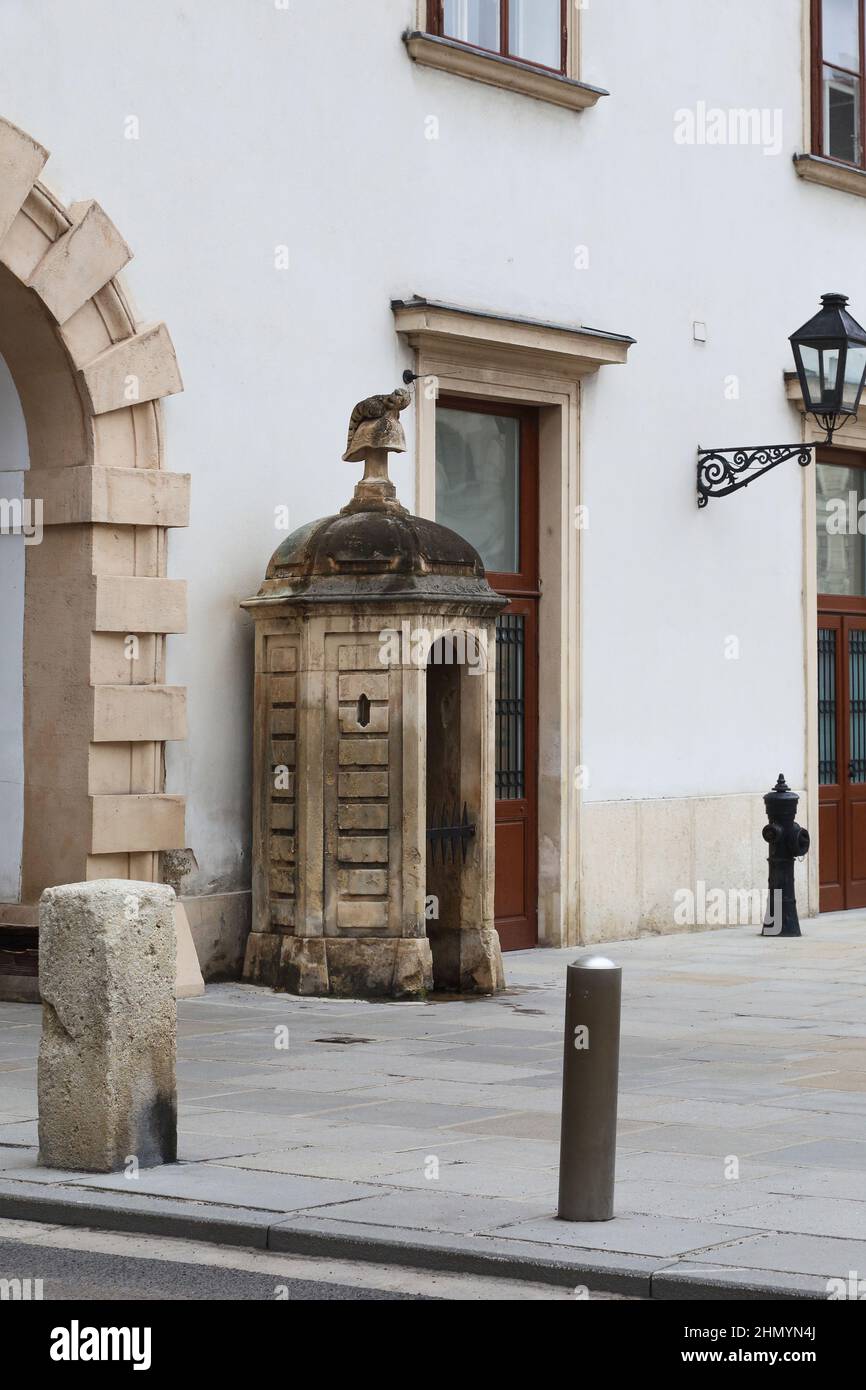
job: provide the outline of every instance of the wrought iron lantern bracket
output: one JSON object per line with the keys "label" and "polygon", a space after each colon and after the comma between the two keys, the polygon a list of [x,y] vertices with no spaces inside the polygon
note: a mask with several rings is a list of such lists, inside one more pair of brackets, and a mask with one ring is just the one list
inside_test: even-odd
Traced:
{"label": "wrought iron lantern bracket", "polygon": [[761,446],[748,446],[736,448],[699,449],[697,468],[697,501],[700,508],[706,507],[710,497],[720,498],[732,494],[782,463],[796,458],[801,467],[807,467],[812,461],[816,445],[812,443],[800,443],[793,445]]}

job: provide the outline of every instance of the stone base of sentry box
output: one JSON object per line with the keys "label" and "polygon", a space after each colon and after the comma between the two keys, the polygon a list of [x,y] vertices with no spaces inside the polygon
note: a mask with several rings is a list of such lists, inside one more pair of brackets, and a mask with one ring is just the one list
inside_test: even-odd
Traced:
{"label": "stone base of sentry box", "polygon": [[433,962],[429,943],[426,938],[358,938],[292,937],[281,934],[253,932],[248,939],[243,980],[300,995],[357,998],[421,998],[433,988]]}

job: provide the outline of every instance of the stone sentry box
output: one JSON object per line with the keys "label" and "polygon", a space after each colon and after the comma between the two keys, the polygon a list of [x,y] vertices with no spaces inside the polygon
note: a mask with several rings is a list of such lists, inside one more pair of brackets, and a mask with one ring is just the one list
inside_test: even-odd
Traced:
{"label": "stone sentry box", "polygon": [[[303,995],[414,998],[432,989],[490,993],[504,985],[498,938],[493,924],[494,814],[495,617],[505,602],[489,587],[478,553],[458,534],[403,509],[388,476],[387,453],[406,450],[399,414],[411,398],[401,390],[361,402],[352,413],[345,461],[365,461],[365,476],[340,514],[307,525],[287,538],[272,557],[260,593],[242,605],[256,622],[253,867],[253,927],[246,953],[244,979]],[[462,834],[427,834],[466,822]]]}

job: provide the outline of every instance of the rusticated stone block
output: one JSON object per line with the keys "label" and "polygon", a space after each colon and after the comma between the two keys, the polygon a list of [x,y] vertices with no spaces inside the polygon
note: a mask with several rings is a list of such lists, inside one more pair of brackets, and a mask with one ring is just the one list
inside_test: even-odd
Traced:
{"label": "rusticated stone block", "polygon": [[50,888],[40,900],[40,985],[43,1002],[43,1024],[38,1067],[40,1162],[47,1167],[98,1172],[118,1171],[134,1158],[141,1167],[176,1161],[176,1049],[174,891],[165,885],[122,880],[99,880]]}
{"label": "rusticated stone block", "polygon": [[279,982],[277,988],[302,996],[328,995],[329,990],[328,967],[325,941],[321,938],[302,938],[286,937],[281,945]]}
{"label": "rusticated stone block", "polygon": [[276,987],[279,971],[281,938],[276,933],[252,931],[247,941],[244,968],[244,979],[252,983],[265,986]]}
{"label": "rusticated stone block", "polygon": [[433,974],[430,944],[425,937],[419,938],[370,940],[364,939],[347,940],[330,937],[326,939],[328,983],[328,993],[337,997],[364,998],[421,998],[433,988]]}

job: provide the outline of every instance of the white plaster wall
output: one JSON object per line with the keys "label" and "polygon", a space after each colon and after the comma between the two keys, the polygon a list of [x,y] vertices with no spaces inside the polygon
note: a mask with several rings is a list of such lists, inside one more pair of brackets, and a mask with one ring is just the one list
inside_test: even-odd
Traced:
{"label": "white plaster wall", "polygon": [[[53,150],[46,177],[66,198],[97,196],[137,252],[126,278],[144,318],[165,317],[177,347],[187,393],[165,404],[170,466],[193,473],[192,527],[171,537],[171,572],[190,581],[190,635],[170,641],[168,680],[189,685],[190,741],[168,750],[168,788],[188,795],[188,839],[201,867],[194,889],[215,891],[243,883],[248,873],[250,627],[236,603],[256,588],[275,544],[274,507],[288,503],[294,525],[343,504],[358,471],[339,462],[350,407],[363,394],[392,387],[409,359],[395,337],[388,301],[417,292],[441,300],[630,333],[638,339],[627,367],[606,369],[584,390],[582,480],[591,523],[583,538],[582,760],[591,772],[587,800],[700,796],[762,791],[783,767],[793,786],[805,778],[800,473],[793,464],[699,514],[694,500],[696,446],[778,442],[799,437],[799,421],[782,394],[788,335],[815,310],[821,291],[842,288],[866,318],[862,200],[799,182],[790,159],[802,146],[801,18],[799,0],[729,0],[721,7],[680,0],[596,0],[582,14],[582,75],[613,95],[580,115],[412,65],[399,36],[415,23],[415,0],[289,0],[151,0],[135,7],[110,0],[5,0],[0,10],[4,113]],[[782,151],[769,158],[758,148],[679,147],[673,140],[675,111],[697,104],[782,110]],[[409,457],[393,469],[404,500],[412,502]],[[275,247],[289,246],[290,269],[275,269]],[[692,342],[694,319],[708,323],[709,342]],[[724,660],[727,637],[740,639],[739,661]],[[739,401],[725,400],[726,377],[739,378]],[[575,247],[589,247],[589,268],[575,270]],[[139,139],[125,139],[127,116],[139,118]]]}
{"label": "white plaster wall", "polygon": [[[0,532],[0,902],[14,903],[19,901],[23,832],[23,638],[25,551],[24,536]],[[29,462],[26,428],[20,402],[5,361],[0,357],[0,498],[9,501],[22,499],[24,474]]]}

